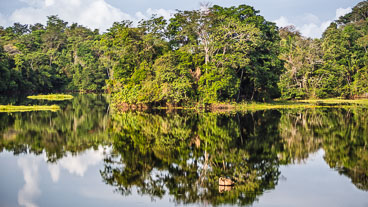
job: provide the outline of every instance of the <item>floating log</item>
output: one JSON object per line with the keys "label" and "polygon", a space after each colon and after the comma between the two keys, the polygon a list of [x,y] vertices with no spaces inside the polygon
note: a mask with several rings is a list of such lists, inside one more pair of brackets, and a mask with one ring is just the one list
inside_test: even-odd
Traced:
{"label": "floating log", "polygon": [[233,186],[234,184],[234,183],[231,179],[222,177],[220,177],[219,180],[219,185],[222,186]]}
{"label": "floating log", "polygon": [[219,189],[219,193],[227,192],[232,190],[233,186],[221,186],[220,184]]}

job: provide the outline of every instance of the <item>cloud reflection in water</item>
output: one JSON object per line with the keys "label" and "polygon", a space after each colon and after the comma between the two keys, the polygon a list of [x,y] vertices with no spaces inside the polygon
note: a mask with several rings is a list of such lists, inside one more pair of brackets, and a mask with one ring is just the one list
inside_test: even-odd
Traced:
{"label": "cloud reflection in water", "polygon": [[25,183],[22,189],[19,191],[18,196],[18,203],[20,206],[31,207],[35,207],[39,206],[35,204],[35,199],[41,195],[41,190],[40,190],[38,185],[39,179],[39,173],[40,157],[30,156],[26,156],[28,157],[22,157],[18,159],[18,166],[22,169]]}
{"label": "cloud reflection in water", "polygon": [[72,153],[68,152],[66,156],[61,159],[55,164],[50,164],[48,165],[48,169],[49,171],[53,182],[56,183],[58,182],[60,175],[60,169],[66,169],[70,174],[74,174],[83,177],[86,172],[90,166],[92,166],[96,165],[103,160],[105,151],[106,151],[103,147],[99,147],[98,150],[91,149],[87,150],[81,154],[77,155],[72,155]]}

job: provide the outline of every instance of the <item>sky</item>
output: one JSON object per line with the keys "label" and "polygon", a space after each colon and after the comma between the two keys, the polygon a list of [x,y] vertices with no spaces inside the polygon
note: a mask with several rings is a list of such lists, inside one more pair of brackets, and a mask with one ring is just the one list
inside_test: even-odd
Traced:
{"label": "sky", "polygon": [[99,29],[103,32],[110,28],[113,22],[125,20],[131,20],[136,23],[140,20],[149,18],[154,14],[168,18],[177,10],[189,10],[200,9],[200,2],[208,2],[214,5],[218,5],[227,7],[245,4],[252,6],[263,16],[269,21],[275,22],[279,27],[294,25],[305,36],[315,38],[319,38],[328,25],[340,16],[350,12],[352,7],[363,0],[0,0],[0,26],[10,26],[17,22],[24,24],[46,23],[47,16],[53,15],[57,15],[62,19],[70,23],[77,23],[88,27],[92,29]]}

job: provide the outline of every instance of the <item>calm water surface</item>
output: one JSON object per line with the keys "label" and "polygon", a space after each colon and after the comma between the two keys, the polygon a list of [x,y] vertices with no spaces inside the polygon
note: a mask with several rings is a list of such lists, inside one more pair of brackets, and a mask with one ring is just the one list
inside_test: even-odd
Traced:
{"label": "calm water surface", "polygon": [[[195,113],[186,111],[170,112],[161,111],[143,112],[128,112],[116,115],[110,112],[108,96],[96,95],[77,95],[73,100],[60,102],[32,101],[22,98],[0,98],[0,103],[27,104],[60,104],[62,111],[53,112],[0,113],[0,206],[170,206],[363,206],[368,206],[368,110],[360,107],[349,109],[274,110],[243,113]],[[236,184],[232,187],[220,187],[218,181],[219,177],[231,178]]]}

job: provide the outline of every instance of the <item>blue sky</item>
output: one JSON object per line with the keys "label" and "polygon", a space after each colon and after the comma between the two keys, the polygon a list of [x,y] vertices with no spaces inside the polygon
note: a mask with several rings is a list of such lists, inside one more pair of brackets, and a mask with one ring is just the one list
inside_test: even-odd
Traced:
{"label": "blue sky", "polygon": [[279,26],[294,25],[301,31],[303,35],[311,37],[320,37],[325,28],[338,16],[346,13],[361,0],[211,0],[126,0],[0,0],[0,25],[5,26],[11,25],[15,22],[19,22],[25,24],[33,24],[38,22],[45,23],[47,15],[57,14],[64,20],[70,22],[75,22],[89,27],[93,29],[97,28],[104,31],[111,26],[114,21],[120,21],[125,19],[129,19],[136,22],[143,18],[147,18],[154,14],[165,16],[167,19],[176,9],[183,10],[199,9],[201,2],[209,2],[213,4],[224,6],[236,6],[242,4],[247,4],[252,6],[259,11],[267,20],[276,22]]}

